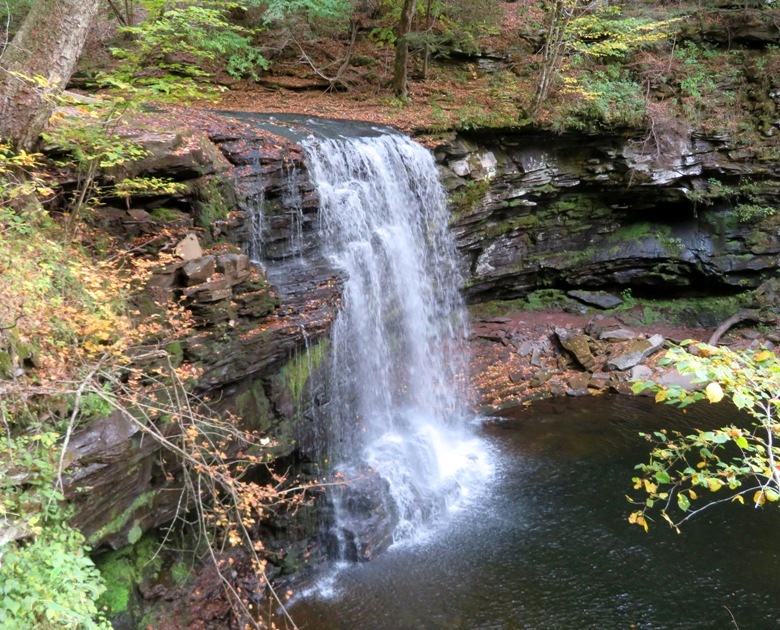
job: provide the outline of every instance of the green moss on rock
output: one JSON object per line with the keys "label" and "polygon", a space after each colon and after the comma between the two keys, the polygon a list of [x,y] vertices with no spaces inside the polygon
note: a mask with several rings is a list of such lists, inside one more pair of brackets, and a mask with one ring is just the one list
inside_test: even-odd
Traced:
{"label": "green moss on rock", "polygon": [[329,340],[322,340],[307,351],[297,355],[292,359],[282,368],[281,373],[283,379],[293,398],[296,402],[300,403],[307,382],[312,372],[316,370],[325,356],[329,347]]}

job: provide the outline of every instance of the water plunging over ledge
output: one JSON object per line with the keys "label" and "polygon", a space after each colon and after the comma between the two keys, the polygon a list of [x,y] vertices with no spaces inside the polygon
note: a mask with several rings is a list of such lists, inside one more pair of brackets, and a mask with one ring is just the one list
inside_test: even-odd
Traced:
{"label": "water plunging over ledge", "polygon": [[383,134],[378,136],[304,141],[309,173],[320,199],[320,234],[326,254],[346,276],[342,310],[334,324],[328,378],[329,404],[324,406],[320,424],[326,428],[330,459],[338,476],[352,482],[349,488],[334,493],[340,554],[355,558],[368,557],[394,539],[409,537],[445,507],[449,498],[468,488],[469,480],[487,470],[479,444],[469,431],[463,391],[465,320],[453,242],[448,231],[448,212],[433,157],[428,151],[400,134]]}
{"label": "water plunging over ledge", "polygon": [[[414,538],[448,508],[483,484],[490,469],[481,441],[474,436],[466,401],[466,323],[454,243],[448,229],[449,214],[434,158],[426,149],[393,130],[366,123],[230,113],[236,118],[299,143],[303,147],[306,185],[298,187],[303,178],[293,167],[276,179],[287,182],[272,191],[275,207],[251,187],[245,205],[250,223],[248,250],[261,260],[280,295],[307,290],[315,267],[343,280],[341,308],[331,331],[324,357],[307,389],[315,393],[299,424],[301,451],[315,456],[335,482],[347,482],[329,487],[333,507],[332,518],[326,514],[328,548],[339,558],[370,559],[395,540]],[[290,234],[282,247],[279,233]],[[312,213],[312,197],[317,199],[316,213]]]}

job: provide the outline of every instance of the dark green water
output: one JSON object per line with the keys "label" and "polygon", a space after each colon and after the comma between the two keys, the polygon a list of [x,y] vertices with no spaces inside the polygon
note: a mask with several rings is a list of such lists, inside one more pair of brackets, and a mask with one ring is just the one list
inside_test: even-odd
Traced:
{"label": "dark green water", "polygon": [[[371,563],[342,568],[329,583],[294,602],[290,612],[300,628],[312,630],[511,629],[717,629],[763,630],[780,627],[780,510],[720,505],[685,525],[680,536],[658,521],[648,534],[626,522],[633,466],[646,458],[648,445],[635,436],[638,431],[670,426],[676,421],[700,422],[695,411],[683,417],[670,408],[647,401],[620,397],[567,400],[540,404],[500,424],[485,427],[483,433],[494,452],[496,471],[481,494],[453,514],[426,541],[398,545]],[[706,406],[702,412],[721,414],[716,422],[726,422],[728,410],[724,405]]]}

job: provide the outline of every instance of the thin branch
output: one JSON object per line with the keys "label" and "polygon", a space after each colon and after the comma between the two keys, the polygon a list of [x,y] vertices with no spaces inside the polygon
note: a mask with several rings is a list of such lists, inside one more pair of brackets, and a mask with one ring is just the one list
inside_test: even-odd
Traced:
{"label": "thin branch", "polygon": [[122,26],[129,26],[128,21],[115,4],[113,0],[108,0],[108,4],[109,4],[112,11]]}

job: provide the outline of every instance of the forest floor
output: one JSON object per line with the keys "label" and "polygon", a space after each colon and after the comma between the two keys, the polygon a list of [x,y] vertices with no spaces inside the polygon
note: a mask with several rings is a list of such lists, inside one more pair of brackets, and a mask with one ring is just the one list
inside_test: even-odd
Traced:
{"label": "forest floor", "polygon": [[[493,34],[479,39],[480,54],[460,54],[434,60],[424,74],[419,57],[413,57],[409,79],[409,97],[405,101],[395,98],[390,87],[393,65],[393,47],[380,45],[365,33],[357,40],[350,64],[337,88],[332,90],[324,79],[343,60],[348,44],[343,38],[321,39],[306,52],[292,53],[274,61],[270,72],[263,74],[259,81],[235,81],[221,73],[215,78],[229,88],[214,102],[198,103],[203,108],[254,112],[296,114],[372,122],[390,126],[409,134],[434,133],[471,126],[513,126],[518,124],[533,98],[537,70],[532,63],[513,63],[510,51],[523,48],[526,55],[533,55],[536,51],[519,37],[530,21],[542,19],[541,11],[534,7],[511,3],[502,3],[495,7]],[[488,66],[482,66],[479,60],[488,60]]]}

